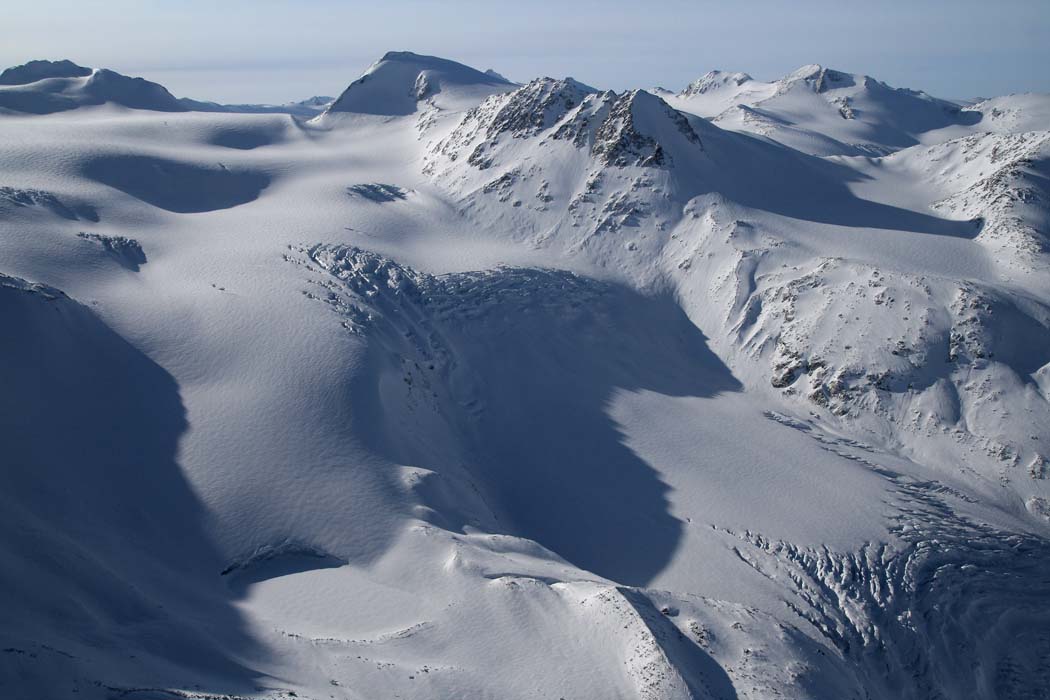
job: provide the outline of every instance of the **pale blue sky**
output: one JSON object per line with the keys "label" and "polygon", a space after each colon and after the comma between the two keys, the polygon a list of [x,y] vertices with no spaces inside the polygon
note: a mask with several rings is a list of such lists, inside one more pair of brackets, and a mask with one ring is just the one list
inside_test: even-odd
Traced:
{"label": "pale blue sky", "polygon": [[110,68],[163,83],[177,95],[227,102],[277,102],[336,93],[387,50],[408,50],[451,58],[481,69],[492,68],[519,82],[541,75],[572,76],[597,87],[615,89],[659,85],[676,89],[710,69],[742,70],[764,80],[779,77],[806,63],[818,63],[851,72],[867,73],[892,84],[956,98],[1030,91],[1050,92],[1050,0],[949,1],[751,0],[746,2],[573,0],[524,2],[411,0],[366,2],[247,0],[108,0],[13,0],[4,10],[0,64],[9,66],[35,58],[69,58],[84,65]]}

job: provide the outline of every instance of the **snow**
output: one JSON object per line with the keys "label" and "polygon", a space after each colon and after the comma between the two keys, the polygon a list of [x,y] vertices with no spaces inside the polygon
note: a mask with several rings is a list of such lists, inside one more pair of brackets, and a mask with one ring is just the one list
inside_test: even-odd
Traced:
{"label": "snow", "polygon": [[483,73],[462,64],[445,59],[406,52],[390,52],[385,55],[349,86],[325,112],[329,114],[344,112],[396,116],[414,113],[418,103],[441,95],[440,101],[460,99],[471,100],[495,92],[508,90],[515,86],[504,78],[491,72]]}
{"label": "snow", "polygon": [[58,61],[35,60],[23,65],[7,68],[0,75],[0,85],[23,85],[50,78],[68,78],[85,77],[91,75],[92,70],[76,64],[67,59]]}
{"label": "snow", "polygon": [[0,183],[0,446],[0,689],[10,697],[456,697],[821,698],[1038,697],[1047,684],[1050,499],[1050,270],[1047,259],[1048,96],[995,97],[964,108],[864,76],[810,66],[768,84],[741,73],[710,72],[678,95],[659,90],[601,91],[565,77],[514,83],[451,61],[404,52],[387,54],[317,117],[325,97],[296,110],[190,108],[151,84],[58,62],[4,73]]}
{"label": "snow", "polygon": [[115,104],[130,108],[170,112],[184,111],[188,109],[162,86],[140,78],[132,78],[107,69],[90,70],[65,61],[61,62],[34,62],[5,72],[8,81],[0,80],[0,111],[24,112],[35,114],[46,114],[73,109],[84,105]]}
{"label": "snow", "polygon": [[814,64],[802,67],[782,79],[771,82],[758,81],[743,73],[711,72],[697,80],[680,93],[665,96],[674,108],[709,118],[724,128],[767,136],[799,150],[816,155],[880,155],[924,141],[926,133],[949,129],[965,129],[975,126],[982,119],[982,111],[976,107],[965,109],[950,101],[934,98],[920,91],[892,87],[869,76],[842,72]]}
{"label": "snow", "polygon": [[0,113],[48,114],[93,105],[114,104],[129,108],[169,112],[194,111],[252,113],[285,113],[307,118],[316,116],[334,101],[333,97],[315,96],[305,100],[278,105],[252,104],[225,105],[186,98],[176,98],[161,85],[139,78],[129,77],[108,69],[94,69],[80,66],[68,60],[56,61],[39,60],[7,69],[0,74]]}

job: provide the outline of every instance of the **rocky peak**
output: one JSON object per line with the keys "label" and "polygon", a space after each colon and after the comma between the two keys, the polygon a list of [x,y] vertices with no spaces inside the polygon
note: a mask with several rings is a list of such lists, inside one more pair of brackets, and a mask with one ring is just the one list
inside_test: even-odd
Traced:
{"label": "rocky peak", "polygon": [[595,93],[594,89],[571,78],[558,80],[547,77],[534,80],[502,98],[501,105],[492,116],[487,129],[487,135],[491,137],[501,133],[510,133],[517,137],[529,136],[551,127],[582,102],[588,94]]}
{"label": "rocky peak", "polygon": [[668,164],[668,155],[660,138],[676,132],[697,147],[701,147],[701,141],[686,118],[659,98],[643,90],[633,90],[618,96],[610,106],[607,115],[596,130],[591,152],[605,165],[620,167],[636,166],[645,167],[661,167]]}

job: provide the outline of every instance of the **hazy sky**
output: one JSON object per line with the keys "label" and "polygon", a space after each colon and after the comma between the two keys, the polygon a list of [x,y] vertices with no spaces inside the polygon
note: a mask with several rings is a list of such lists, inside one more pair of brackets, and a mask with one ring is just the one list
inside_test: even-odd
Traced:
{"label": "hazy sky", "polygon": [[492,68],[519,82],[542,75],[571,76],[600,88],[619,89],[657,85],[677,89],[710,69],[743,70],[761,79],[777,78],[809,62],[872,75],[894,85],[921,89],[945,97],[972,97],[1026,91],[1050,91],[1050,0],[999,0],[995,2],[924,0],[752,0],[735,2],[614,0],[464,1],[206,0],[74,0],[34,0],[6,3],[0,28],[0,64],[12,65],[36,58],[67,58],[91,67],[106,67],[164,83],[175,95],[226,102],[281,102],[321,94],[335,95],[387,50],[407,50],[455,59],[481,69]]}

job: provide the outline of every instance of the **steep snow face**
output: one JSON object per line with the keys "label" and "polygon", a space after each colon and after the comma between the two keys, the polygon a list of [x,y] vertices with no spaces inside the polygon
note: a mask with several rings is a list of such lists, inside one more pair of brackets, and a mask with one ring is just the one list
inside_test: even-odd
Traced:
{"label": "steep snow face", "polygon": [[390,52],[385,55],[349,86],[324,113],[328,114],[347,113],[400,116],[416,113],[420,103],[435,99],[438,104],[447,107],[464,102],[474,102],[490,94],[513,89],[513,84],[499,76],[481,72],[450,60],[404,52]]}
{"label": "steep snow face", "polygon": [[[712,72],[682,94],[598,91],[571,79],[542,78],[517,87],[443,60],[395,53],[344,97],[361,108],[308,122],[277,114],[99,108],[38,117],[0,114],[0,315],[6,325],[0,355],[0,693],[17,697],[412,697],[821,698],[1041,697],[1047,684],[1050,498],[1050,264],[1047,259],[1048,145],[1040,96],[994,97],[924,131],[940,102],[814,66],[774,83]],[[34,68],[7,89],[83,86],[93,77],[65,66]],[[694,110],[748,114],[744,127],[687,113]],[[766,138],[753,133],[762,119],[780,125]],[[923,142],[902,148],[886,136]]]}

